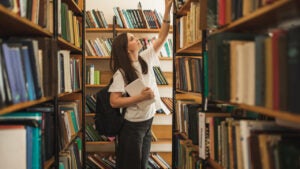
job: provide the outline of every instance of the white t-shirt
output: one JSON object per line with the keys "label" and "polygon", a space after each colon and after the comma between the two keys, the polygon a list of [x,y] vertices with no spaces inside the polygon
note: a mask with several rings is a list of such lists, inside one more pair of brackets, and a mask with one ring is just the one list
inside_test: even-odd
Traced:
{"label": "white t-shirt", "polygon": [[[133,66],[135,67],[138,72],[137,73],[139,78],[143,80],[144,84],[152,89],[154,93],[155,97],[155,102],[143,108],[140,108],[136,105],[131,106],[127,107],[125,117],[128,121],[138,122],[147,120],[151,118],[155,115],[156,110],[161,109],[161,101],[158,89],[156,82],[155,75],[153,71],[153,66],[159,62],[157,55],[155,52],[153,47],[152,46],[147,49],[141,52],[140,55],[147,63],[148,65],[148,73],[146,74],[142,74],[140,62],[133,62]],[[120,92],[125,93],[125,83],[123,77],[120,71],[117,71],[113,76],[113,82],[109,88],[109,92]]]}

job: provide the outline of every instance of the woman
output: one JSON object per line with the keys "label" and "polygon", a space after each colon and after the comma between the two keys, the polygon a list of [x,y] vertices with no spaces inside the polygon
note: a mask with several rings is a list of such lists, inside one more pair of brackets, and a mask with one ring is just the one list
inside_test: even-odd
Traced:
{"label": "woman", "polygon": [[[165,0],[165,11],[161,28],[157,39],[153,42],[151,47],[140,53],[139,52],[142,47],[142,45],[138,39],[131,33],[123,33],[116,37],[112,45],[112,51],[111,68],[114,74],[113,77],[113,81],[108,92],[111,92],[110,102],[113,107],[126,107],[125,122],[118,137],[117,160],[117,169],[146,169],[147,164],[150,151],[151,141],[152,136],[151,133],[151,127],[153,118],[156,110],[160,109],[160,99],[154,73],[152,68],[154,63],[158,60],[157,55],[164,43],[167,37],[170,26],[170,12],[172,5],[172,0]],[[134,96],[124,97],[126,82],[128,84],[137,79],[137,77],[141,79],[147,87],[138,95]],[[155,98],[155,102],[144,107],[139,107],[135,104],[145,100],[152,99]],[[126,79],[124,80],[121,72],[122,70]]]}

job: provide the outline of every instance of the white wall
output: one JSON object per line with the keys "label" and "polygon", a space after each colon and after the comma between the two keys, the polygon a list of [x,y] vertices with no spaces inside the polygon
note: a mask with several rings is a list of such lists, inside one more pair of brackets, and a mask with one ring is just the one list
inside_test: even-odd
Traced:
{"label": "white wall", "polygon": [[164,14],[164,10],[165,2],[164,0],[86,0],[86,11],[93,9],[97,9],[103,11],[108,24],[112,24],[112,19],[114,14],[113,9],[113,7],[119,7],[122,9],[137,9],[138,7],[138,2],[141,2],[142,6],[142,9],[149,9],[153,10],[155,9],[163,15]]}

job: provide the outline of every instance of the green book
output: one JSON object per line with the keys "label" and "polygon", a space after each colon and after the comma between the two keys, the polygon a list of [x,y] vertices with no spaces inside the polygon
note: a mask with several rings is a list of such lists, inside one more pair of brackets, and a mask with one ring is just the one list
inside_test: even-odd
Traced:
{"label": "green book", "polygon": [[94,73],[94,83],[95,85],[99,85],[100,83],[100,71],[99,70],[95,70]]}

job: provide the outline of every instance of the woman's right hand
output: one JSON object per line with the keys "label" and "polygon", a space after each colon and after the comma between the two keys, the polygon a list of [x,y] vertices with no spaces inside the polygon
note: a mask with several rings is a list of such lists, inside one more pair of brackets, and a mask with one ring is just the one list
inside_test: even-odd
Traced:
{"label": "woman's right hand", "polygon": [[154,97],[154,93],[151,88],[147,87],[145,89],[144,87],[144,91],[143,89],[141,93],[142,99],[143,100],[147,100],[155,98]]}

